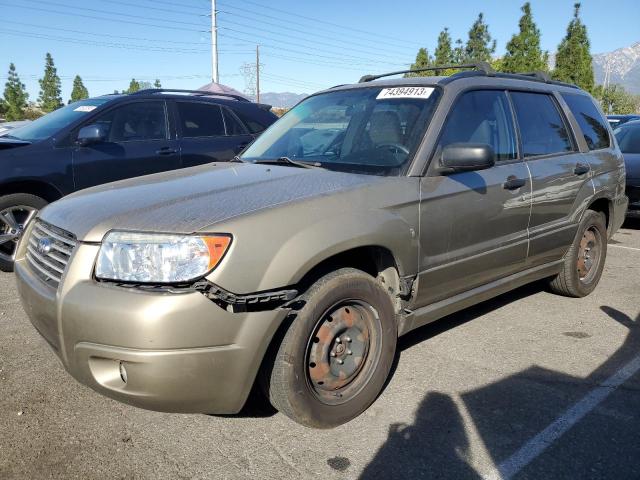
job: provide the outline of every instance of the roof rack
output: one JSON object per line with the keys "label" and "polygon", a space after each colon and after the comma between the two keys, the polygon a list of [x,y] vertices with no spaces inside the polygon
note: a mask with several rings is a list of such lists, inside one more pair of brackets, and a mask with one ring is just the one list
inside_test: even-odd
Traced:
{"label": "roof rack", "polygon": [[366,75],[360,78],[359,83],[369,82],[381,78],[401,74],[422,72],[427,71],[436,71],[454,69],[473,69],[481,72],[487,76],[495,76],[496,72],[487,62],[480,61],[471,63],[454,65],[445,65],[415,69],[404,70],[375,75]]}
{"label": "roof rack", "polygon": [[249,102],[251,101],[242,96],[228,93],[218,92],[213,92],[198,90],[176,89],[172,89],[154,88],[152,89],[147,89],[139,90],[130,94],[131,95],[149,94],[162,93],[188,93],[193,95],[204,96],[212,96],[225,97],[232,98],[239,101]]}

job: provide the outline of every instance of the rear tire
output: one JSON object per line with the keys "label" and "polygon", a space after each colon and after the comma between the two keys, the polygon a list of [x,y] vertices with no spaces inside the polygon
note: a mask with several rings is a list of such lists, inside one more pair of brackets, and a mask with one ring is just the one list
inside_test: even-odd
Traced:
{"label": "rear tire", "polygon": [[561,272],[550,281],[550,291],[560,295],[578,298],[590,294],[596,287],[601,277],[605,264],[607,249],[607,233],[606,222],[604,214],[591,210],[586,210],[573,243],[565,257]]}
{"label": "rear tire", "polygon": [[344,268],[325,275],[311,286],[299,299],[303,305],[289,326],[277,351],[272,369],[266,375],[268,397],[274,407],[298,423],[313,428],[332,428],[352,420],[371,405],[383,389],[393,362],[397,340],[397,327],[391,298],[374,278],[356,269]]}
{"label": "rear tire", "polygon": [[37,214],[37,212],[47,205],[47,201],[35,195],[23,193],[11,194],[0,197],[0,271],[9,272],[13,271],[15,250],[27,222]]}

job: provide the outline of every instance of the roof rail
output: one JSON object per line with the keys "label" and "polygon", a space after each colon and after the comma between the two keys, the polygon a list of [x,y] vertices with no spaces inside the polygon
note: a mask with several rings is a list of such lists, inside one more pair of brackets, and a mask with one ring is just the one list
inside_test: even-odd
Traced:
{"label": "roof rail", "polygon": [[173,89],[154,88],[148,89],[139,90],[130,94],[131,95],[149,94],[160,93],[188,93],[193,95],[204,96],[210,96],[227,97],[235,99],[241,101],[249,102],[251,101],[242,96],[228,93],[218,92],[212,92],[199,90]]}
{"label": "roof rail", "polygon": [[444,65],[410,70],[404,70],[375,75],[366,75],[360,78],[359,83],[369,82],[381,78],[401,74],[422,72],[427,71],[436,71],[454,69],[475,69],[487,76],[495,76],[496,72],[487,62],[481,61],[471,63],[455,65]]}
{"label": "roof rail", "polygon": [[552,79],[550,75],[546,72],[542,71],[532,71],[534,72],[502,73],[498,73],[495,75],[501,78],[506,78],[523,80],[527,80],[562,86],[578,89],[580,88],[573,84],[563,82]]}

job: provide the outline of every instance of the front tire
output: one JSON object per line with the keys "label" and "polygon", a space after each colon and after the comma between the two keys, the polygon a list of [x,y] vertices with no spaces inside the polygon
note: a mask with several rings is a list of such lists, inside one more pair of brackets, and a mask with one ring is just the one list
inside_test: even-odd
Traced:
{"label": "front tire", "polygon": [[331,428],[350,421],[369,407],[384,387],[394,358],[397,340],[397,327],[391,298],[374,278],[356,269],[346,268],[329,273],[313,284],[299,300],[303,304],[286,332],[277,352],[272,370],[267,377],[267,388],[269,399],[274,407],[298,423],[315,428]]}
{"label": "front tire", "polygon": [[604,268],[607,250],[607,233],[606,220],[603,213],[587,209],[579,226],[576,237],[565,257],[561,272],[550,281],[550,291],[560,295],[577,298],[586,296],[594,290],[599,282]]}
{"label": "front tire", "polygon": [[0,271],[9,272],[13,271],[15,256],[17,245],[27,224],[43,207],[47,205],[47,201],[37,196],[30,194],[19,193],[17,194],[11,194],[0,197]]}

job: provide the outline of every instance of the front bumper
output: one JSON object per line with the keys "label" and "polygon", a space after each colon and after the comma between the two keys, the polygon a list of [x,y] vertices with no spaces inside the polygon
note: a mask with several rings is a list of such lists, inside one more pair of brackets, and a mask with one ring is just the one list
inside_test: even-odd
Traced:
{"label": "front bumper", "polygon": [[[92,270],[99,246],[80,243],[74,252],[60,286],[56,289],[44,283],[35,275],[19,252],[15,267],[18,289],[24,308],[35,327],[56,352],[68,372],[80,382],[107,396],[138,407],[169,412],[230,414],[239,412],[245,402],[269,343],[287,313],[283,310],[245,313],[229,313],[198,293],[145,292],[97,282],[92,279]],[[126,369],[126,383],[121,379],[120,364]]]}

